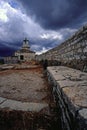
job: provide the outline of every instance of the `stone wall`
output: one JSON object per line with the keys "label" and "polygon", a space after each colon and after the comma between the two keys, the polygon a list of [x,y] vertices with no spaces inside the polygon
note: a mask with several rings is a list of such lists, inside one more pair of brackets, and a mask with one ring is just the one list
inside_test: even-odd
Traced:
{"label": "stone wall", "polygon": [[62,128],[64,130],[87,130],[87,84],[86,80],[87,78],[87,74],[78,70],[77,70],[62,66],[57,66],[53,67],[48,67],[47,70],[48,79],[51,83],[52,84],[54,100],[56,103],[57,108],[59,112],[60,120],[61,120]]}
{"label": "stone wall", "polygon": [[8,57],[4,57],[4,59],[3,59],[5,64],[13,64],[18,63],[18,57],[16,56],[10,56]]}
{"label": "stone wall", "polygon": [[42,54],[38,56],[37,57],[38,60],[43,60],[41,59],[46,60],[44,59],[51,60],[55,60],[60,61],[65,64],[66,63],[71,63],[73,60],[75,64],[75,62],[80,62],[87,59],[87,25],[86,25],[84,26],[71,37],[64,42],[59,45],[56,47],[50,50],[45,53]]}

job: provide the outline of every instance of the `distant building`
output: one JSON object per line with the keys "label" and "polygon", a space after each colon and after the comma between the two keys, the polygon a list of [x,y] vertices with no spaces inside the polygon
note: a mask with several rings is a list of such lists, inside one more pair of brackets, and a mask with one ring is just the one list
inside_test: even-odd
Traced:
{"label": "distant building", "polygon": [[35,58],[35,52],[30,50],[29,41],[29,39],[28,41],[26,37],[23,41],[23,44],[21,49],[16,51],[15,54],[16,57],[18,57],[18,60],[21,61],[25,61],[34,60]]}

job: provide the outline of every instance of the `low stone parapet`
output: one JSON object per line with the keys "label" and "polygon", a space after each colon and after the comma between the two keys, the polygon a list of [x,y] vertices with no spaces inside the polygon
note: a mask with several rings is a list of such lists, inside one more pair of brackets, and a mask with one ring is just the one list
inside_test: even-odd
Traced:
{"label": "low stone parapet", "polygon": [[0,65],[0,71],[5,70],[14,69],[14,65],[10,65],[4,64],[5,65]]}
{"label": "low stone parapet", "polygon": [[66,67],[62,66],[56,66],[54,67],[48,67],[47,70],[48,79],[51,83],[52,84],[54,100],[56,103],[58,110],[60,113],[61,117],[62,129],[65,130],[87,130],[87,73],[81,72],[81,71]]}

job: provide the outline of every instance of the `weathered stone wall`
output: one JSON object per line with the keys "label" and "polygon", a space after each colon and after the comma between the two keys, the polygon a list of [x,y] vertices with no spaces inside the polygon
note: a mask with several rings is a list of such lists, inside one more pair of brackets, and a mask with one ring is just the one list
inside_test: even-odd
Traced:
{"label": "weathered stone wall", "polygon": [[54,67],[48,67],[47,70],[48,79],[51,83],[53,87],[54,102],[55,100],[57,107],[57,108],[60,114],[61,121],[62,127],[63,130],[87,130],[87,92],[87,84],[86,80],[87,78],[87,74],[78,70],[77,70],[62,66],[56,66]]}
{"label": "weathered stone wall", "polygon": [[50,60],[54,60],[61,61],[63,63],[68,63],[74,61],[74,62],[79,61],[77,62],[84,60],[86,60],[87,58],[87,25],[84,26],[71,37],[61,44],[54,48],[50,50],[45,53],[42,54],[38,56],[37,57],[38,60],[43,60],[41,59],[46,60],[44,59]]}
{"label": "weathered stone wall", "polygon": [[5,64],[6,64],[18,63],[18,57],[16,56],[10,56],[8,57],[4,57],[4,59],[3,59]]}

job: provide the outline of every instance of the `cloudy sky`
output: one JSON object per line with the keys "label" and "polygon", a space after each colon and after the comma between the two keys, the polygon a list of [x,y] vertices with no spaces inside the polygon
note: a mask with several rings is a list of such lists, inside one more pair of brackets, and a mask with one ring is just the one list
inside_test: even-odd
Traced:
{"label": "cloudy sky", "polygon": [[0,56],[7,56],[13,54],[15,50],[19,49],[22,44],[23,39],[26,37],[29,39],[29,42],[32,50],[36,51],[38,54],[46,51],[56,46],[61,43],[66,39],[72,35],[76,30],[82,26],[87,23],[87,0],[0,0]]}

